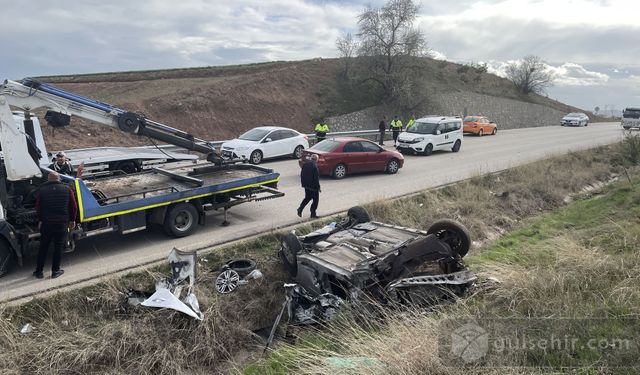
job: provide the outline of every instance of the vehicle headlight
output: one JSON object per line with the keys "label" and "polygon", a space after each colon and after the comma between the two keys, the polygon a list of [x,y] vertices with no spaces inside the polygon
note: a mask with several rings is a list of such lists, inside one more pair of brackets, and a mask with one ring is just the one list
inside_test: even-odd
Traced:
{"label": "vehicle headlight", "polygon": [[414,139],[415,142],[419,142],[424,141],[425,138],[423,137],[419,137]]}

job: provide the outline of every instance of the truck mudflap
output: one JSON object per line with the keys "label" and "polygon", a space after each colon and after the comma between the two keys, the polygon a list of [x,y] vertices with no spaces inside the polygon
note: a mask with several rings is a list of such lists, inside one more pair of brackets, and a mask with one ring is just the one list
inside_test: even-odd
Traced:
{"label": "truck mudflap", "polygon": [[7,272],[10,265],[11,255],[15,255],[17,262],[21,267],[23,263],[23,253],[12,225],[4,220],[0,220],[0,240],[4,243],[0,243],[3,249],[0,249],[0,276],[4,275]]}

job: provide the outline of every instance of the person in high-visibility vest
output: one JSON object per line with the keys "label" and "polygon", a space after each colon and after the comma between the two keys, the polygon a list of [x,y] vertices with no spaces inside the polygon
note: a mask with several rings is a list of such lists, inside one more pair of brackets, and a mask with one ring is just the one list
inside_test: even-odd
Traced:
{"label": "person in high-visibility vest", "polygon": [[392,121],[390,123],[390,128],[392,132],[394,142],[394,146],[397,146],[397,142],[399,134],[402,129],[402,123],[398,116],[396,115]]}
{"label": "person in high-visibility vest", "polygon": [[410,119],[408,121],[405,129],[407,129],[414,124],[414,117],[416,117],[412,114],[410,117]]}
{"label": "person in high-visibility vest", "polygon": [[316,142],[320,142],[326,138],[326,134],[329,132],[329,128],[326,122],[322,121],[318,123],[317,123],[315,127],[316,138]]}

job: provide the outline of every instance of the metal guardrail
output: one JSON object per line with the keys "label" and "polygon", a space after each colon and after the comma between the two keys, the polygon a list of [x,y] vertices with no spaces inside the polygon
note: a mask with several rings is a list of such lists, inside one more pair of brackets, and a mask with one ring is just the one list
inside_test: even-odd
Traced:
{"label": "metal guardrail", "polygon": [[[371,130],[361,130],[353,131],[335,132],[331,132],[327,133],[327,138],[336,137],[348,137],[352,136],[370,139],[372,138],[377,140],[379,133],[379,129],[373,129]],[[156,146],[139,146],[135,148],[148,149],[153,149],[158,148],[162,150],[169,151],[180,151],[185,149],[174,145],[158,145]],[[207,143],[214,146],[216,149],[220,149],[221,145],[230,140],[224,140],[220,141],[212,141]],[[315,141],[316,137],[315,132],[311,134],[306,134],[309,140],[310,141]],[[387,133],[391,133],[388,130]],[[313,144],[312,142],[309,144]]]}

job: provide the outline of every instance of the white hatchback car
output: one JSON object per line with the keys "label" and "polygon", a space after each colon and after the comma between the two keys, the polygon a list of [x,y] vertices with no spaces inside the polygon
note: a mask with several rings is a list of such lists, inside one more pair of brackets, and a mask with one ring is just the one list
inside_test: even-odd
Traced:
{"label": "white hatchback car", "polygon": [[265,159],[290,155],[292,157],[299,159],[302,155],[302,150],[309,147],[307,136],[292,129],[282,127],[270,126],[263,126],[254,128],[246,132],[237,138],[223,143],[221,147],[221,155],[225,158],[235,158],[246,159],[253,164],[259,164]]}
{"label": "white hatchback car", "polygon": [[430,155],[433,151],[449,149],[454,152],[459,152],[463,138],[463,125],[461,117],[442,117],[432,116],[423,118],[417,120],[403,132],[399,136],[398,141],[397,150],[403,153],[408,152],[416,153],[426,155]]}

